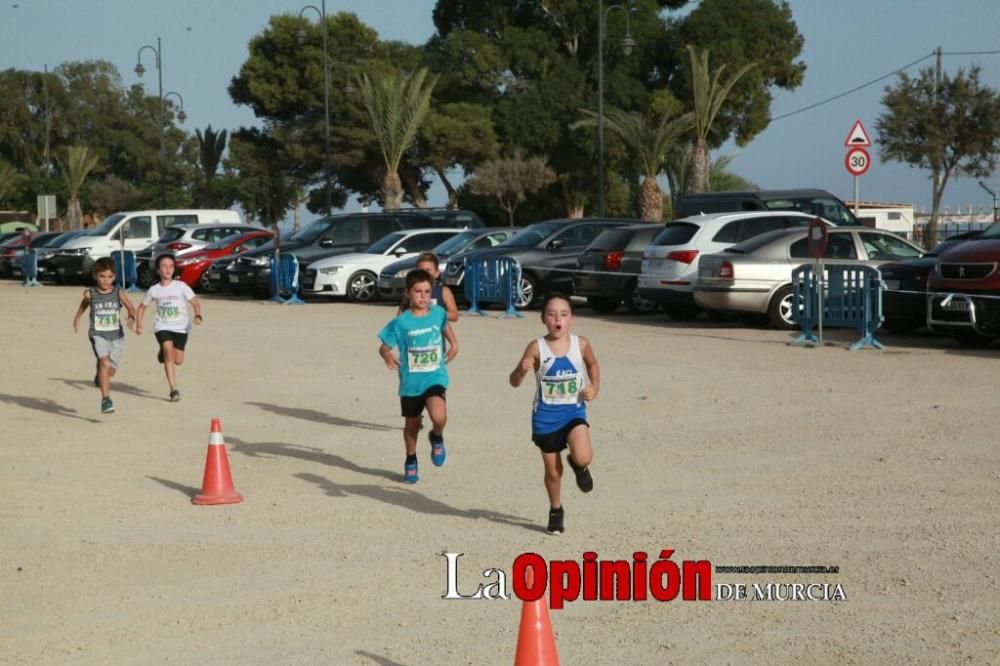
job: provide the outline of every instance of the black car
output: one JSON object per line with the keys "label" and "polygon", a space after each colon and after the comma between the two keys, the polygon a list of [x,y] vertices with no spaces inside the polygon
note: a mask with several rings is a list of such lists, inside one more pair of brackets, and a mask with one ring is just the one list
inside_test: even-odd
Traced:
{"label": "black car", "polygon": [[[60,235],[60,232],[33,232],[27,248],[20,244],[16,246],[5,245],[0,253],[0,277],[9,278],[14,277],[14,268],[16,264],[22,264],[24,255],[26,249],[37,249]],[[19,240],[20,234],[12,237]]]}
{"label": "black car", "polygon": [[[37,280],[50,279],[55,280],[57,276],[52,262],[52,258],[61,246],[70,240],[84,234],[87,230],[78,230],[58,234],[40,246],[36,247],[37,257]],[[15,262],[12,267],[13,277],[17,279],[23,278],[23,268],[20,262]]]}
{"label": "black car", "polygon": [[465,261],[495,256],[509,256],[520,262],[522,273],[518,307],[527,308],[535,304],[543,294],[551,292],[572,293],[574,272],[578,269],[577,257],[600,233],[611,227],[625,226],[637,222],[631,219],[593,218],[571,218],[551,220],[530,225],[502,244],[494,248],[463,253],[450,259],[444,272],[445,283],[457,290],[463,282]]}
{"label": "black car", "polygon": [[637,276],[640,272],[644,249],[663,228],[663,224],[636,224],[605,230],[590,244],[578,258],[580,272],[573,275],[573,293],[587,298],[588,304],[595,310],[602,313],[613,313],[623,301],[632,314],[647,314],[656,310],[658,304],[643,298],[638,293]]}
{"label": "black car", "polygon": [[[360,251],[392,232],[405,229],[446,227],[459,228],[471,225],[483,226],[478,217],[458,214],[466,211],[450,211],[451,215],[433,215],[408,211],[386,213],[356,213],[336,215],[318,219],[294,234],[286,240],[282,239],[279,248],[282,253],[290,253],[298,258],[300,272],[311,262],[332,256]],[[275,249],[273,242],[242,254],[230,265],[225,273],[228,286],[235,291],[262,293],[268,292],[270,277],[270,261]]]}
{"label": "black car", "polygon": [[931,251],[919,258],[885,264],[879,267],[885,287],[883,294],[883,320],[882,328],[893,333],[902,334],[912,333],[926,324],[926,288],[928,279],[940,255],[946,250],[962,242],[977,238],[982,232],[978,230],[949,237],[936,245]]}

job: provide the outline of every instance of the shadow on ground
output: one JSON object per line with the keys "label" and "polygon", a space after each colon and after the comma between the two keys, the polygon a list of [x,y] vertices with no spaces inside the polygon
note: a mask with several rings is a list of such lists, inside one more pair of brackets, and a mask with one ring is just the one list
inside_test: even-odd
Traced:
{"label": "shadow on ground", "polygon": [[188,486],[172,481],[152,476],[147,476],[147,478],[156,482],[170,489],[175,490],[193,499],[196,496],[201,493],[201,489]]}
{"label": "shadow on ground", "polygon": [[295,407],[289,407],[259,402],[248,401],[244,403],[276,414],[300,419],[321,424],[381,431],[402,430],[398,427],[392,427],[382,424],[360,421],[338,417],[314,410]]}
{"label": "shadow on ground", "polygon": [[[102,421],[95,419],[81,416],[74,410],[63,406],[50,399],[25,396],[19,396],[7,394],[0,394],[0,402],[12,404],[28,409],[64,417],[82,420],[92,423],[99,423]],[[95,411],[97,411],[97,406],[98,402],[95,397]]]}

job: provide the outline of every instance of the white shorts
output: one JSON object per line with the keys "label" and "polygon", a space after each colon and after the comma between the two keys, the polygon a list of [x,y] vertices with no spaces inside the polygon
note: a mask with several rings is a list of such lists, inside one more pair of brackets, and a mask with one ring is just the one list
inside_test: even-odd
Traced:
{"label": "white shorts", "polygon": [[113,368],[118,369],[123,349],[123,337],[121,337],[111,340],[98,336],[92,336],[90,339],[95,356],[99,359],[105,357],[109,357]]}

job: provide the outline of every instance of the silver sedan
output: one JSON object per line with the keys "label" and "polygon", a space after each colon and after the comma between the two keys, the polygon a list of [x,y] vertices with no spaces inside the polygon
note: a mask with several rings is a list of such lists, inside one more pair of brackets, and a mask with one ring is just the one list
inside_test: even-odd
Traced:
{"label": "silver sedan", "polygon": [[[695,302],[704,309],[739,313],[748,322],[761,323],[769,321],[776,327],[789,329],[795,327],[792,315],[793,304],[792,273],[796,267],[811,262],[805,228],[770,232],[731,247],[723,252],[702,257],[698,277],[693,286]],[[865,227],[839,227],[829,229],[829,241],[824,257],[825,261],[876,267],[884,263],[919,257],[924,252],[920,247],[888,231]]]}

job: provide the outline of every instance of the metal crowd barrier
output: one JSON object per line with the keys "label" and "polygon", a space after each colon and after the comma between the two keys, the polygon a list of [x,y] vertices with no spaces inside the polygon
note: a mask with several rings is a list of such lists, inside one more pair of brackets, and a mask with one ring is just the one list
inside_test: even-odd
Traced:
{"label": "metal crowd barrier", "polygon": [[138,286],[137,261],[135,252],[131,250],[115,250],[109,254],[116,268],[115,287],[124,288],[129,292],[142,291]]}
{"label": "metal crowd barrier", "polygon": [[517,310],[516,305],[520,295],[521,277],[521,268],[517,260],[506,256],[466,259],[463,290],[466,299],[470,304],[468,313],[486,316],[479,306],[483,303],[499,303],[506,306],[506,310],[500,317],[523,317]]}
{"label": "metal crowd barrier", "polygon": [[[303,300],[298,296],[299,288],[299,262],[295,255],[288,253],[278,254],[277,259],[272,255],[270,266],[270,272],[269,285],[272,296],[271,300],[281,304],[304,304]],[[282,292],[291,294],[287,299],[281,297]]]}
{"label": "metal crowd barrier", "polygon": [[795,268],[792,275],[793,293],[792,318],[800,324],[802,332],[792,343],[799,345],[811,345],[819,342],[812,330],[818,325],[857,328],[863,336],[849,348],[853,351],[867,347],[883,349],[884,345],[873,336],[883,320],[882,307],[882,290],[884,286],[879,270],[868,266],[828,263],[824,263],[823,306],[822,321],[819,320],[818,294],[819,290],[817,278],[811,263]]}

